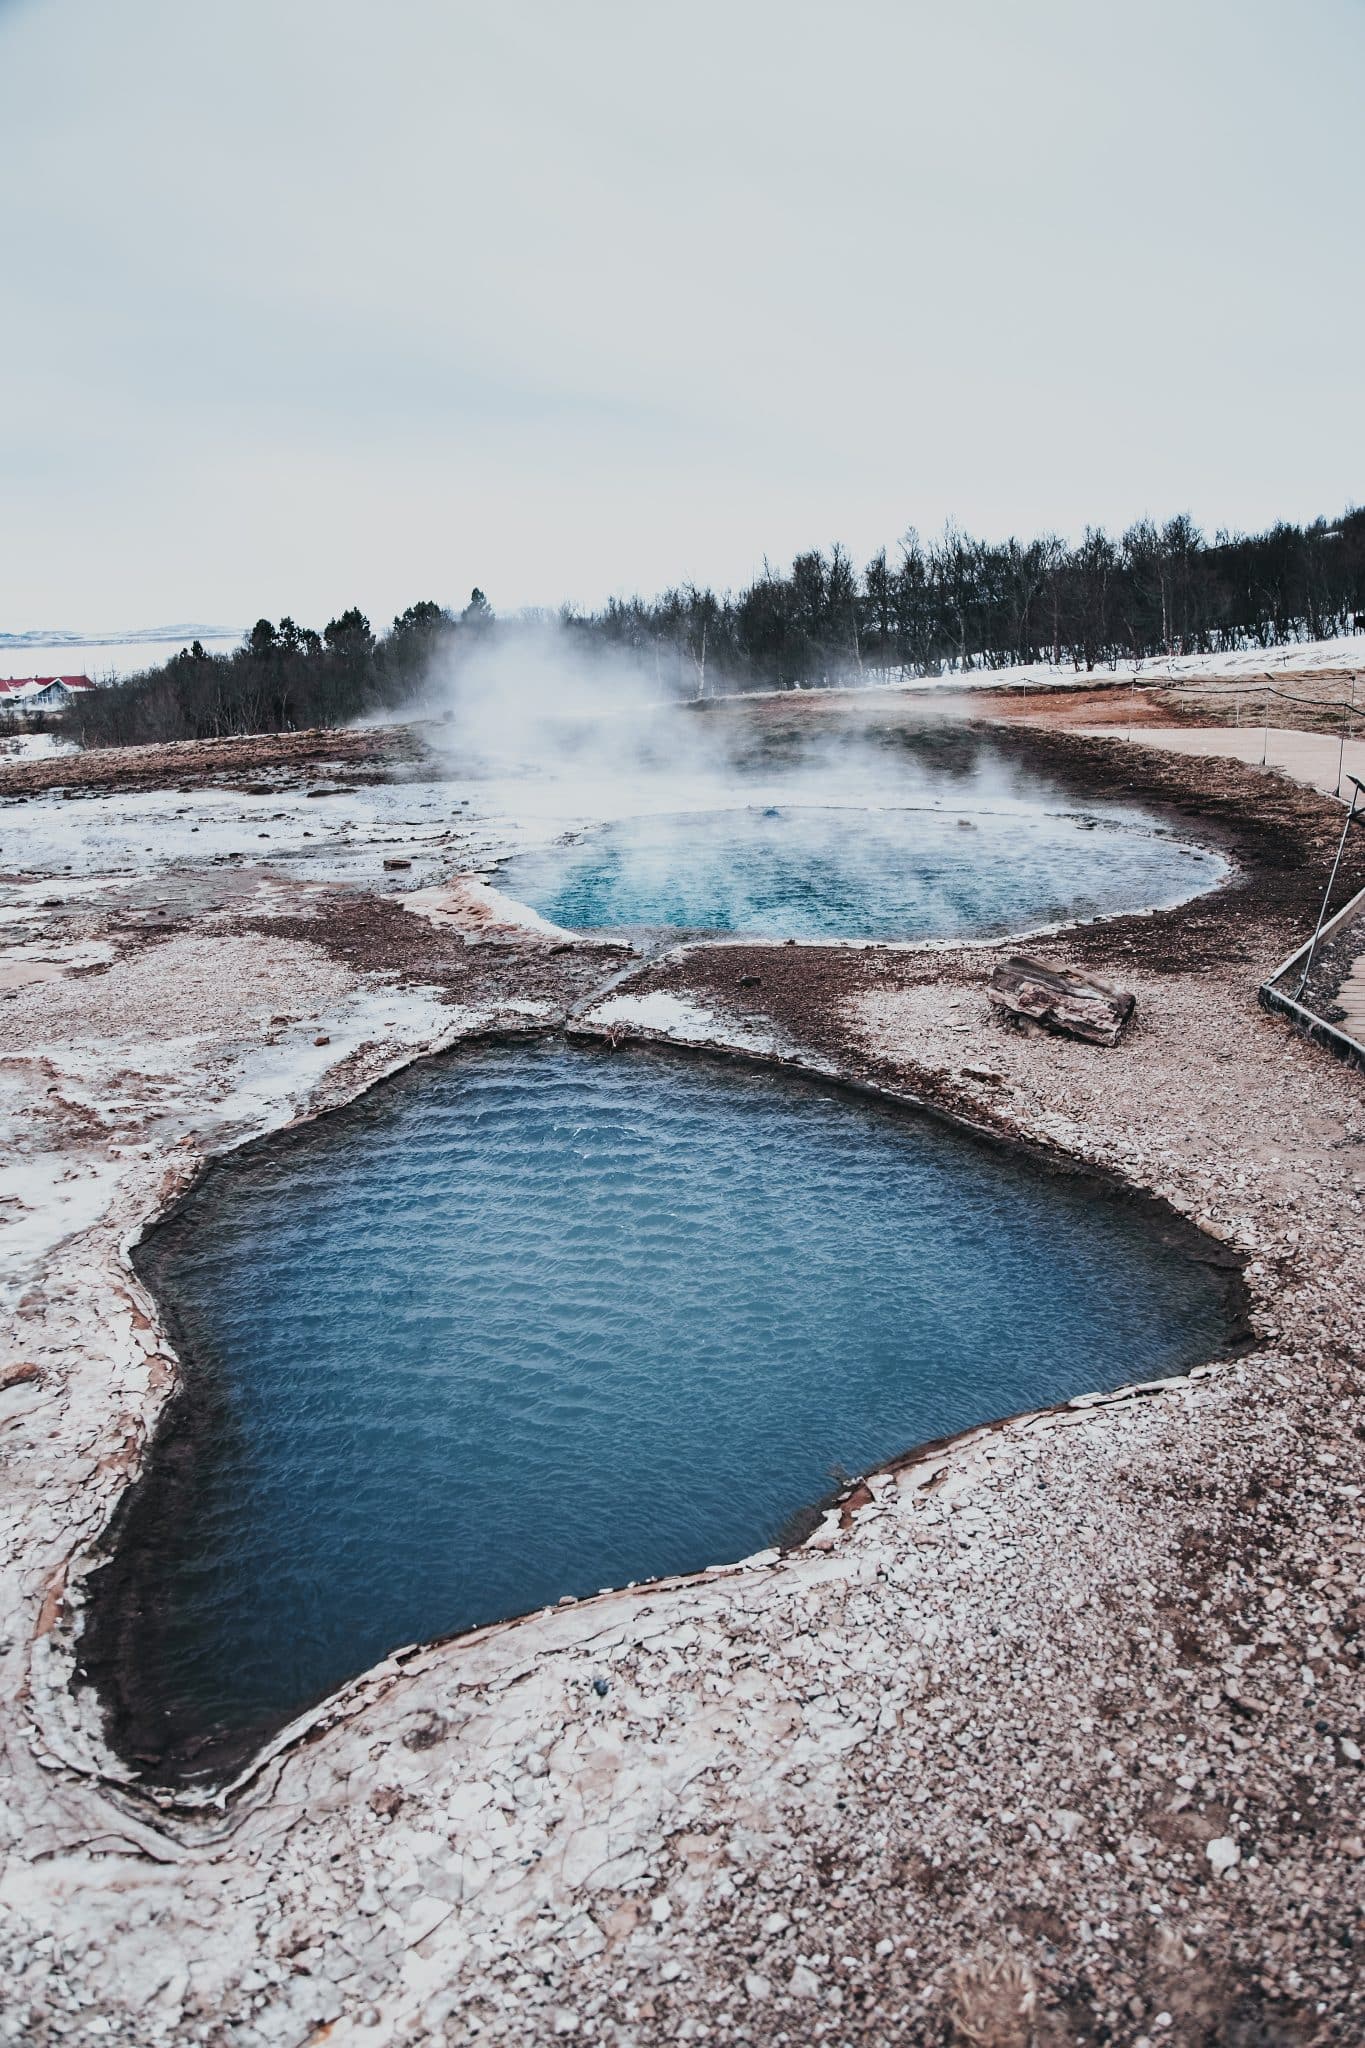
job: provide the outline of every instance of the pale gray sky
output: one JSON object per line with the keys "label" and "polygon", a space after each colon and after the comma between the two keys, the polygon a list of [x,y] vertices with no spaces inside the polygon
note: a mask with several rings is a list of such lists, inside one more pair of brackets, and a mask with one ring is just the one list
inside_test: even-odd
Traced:
{"label": "pale gray sky", "polygon": [[0,630],[293,615],[314,622],[355,601],[379,621],[415,598],[461,599],[477,580],[499,606],[579,600],[688,578],[731,584],[800,547],[842,538],[860,559],[913,524],[932,532],[948,517],[991,535],[1189,510],[1210,528],[1332,512],[1365,493],[1360,136],[1365,10],[1357,0],[1035,0],[845,0],[835,7],[798,0],[508,0],[476,7],[446,0],[0,0],[4,204],[0,209]]}

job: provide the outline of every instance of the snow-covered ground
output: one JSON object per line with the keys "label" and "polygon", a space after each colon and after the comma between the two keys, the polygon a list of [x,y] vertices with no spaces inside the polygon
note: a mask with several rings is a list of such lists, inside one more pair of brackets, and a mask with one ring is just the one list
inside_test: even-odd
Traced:
{"label": "snow-covered ground", "polygon": [[50,732],[7,732],[0,726],[0,763],[9,760],[34,760],[51,758],[76,751],[74,743]]}
{"label": "snow-covered ground", "polygon": [[625,1028],[635,1034],[692,1044],[720,1044],[769,1055],[778,1049],[778,1040],[773,1032],[756,1030],[734,1017],[720,1015],[697,1000],[666,991],[652,991],[638,995],[626,993],[611,996],[587,1011],[583,1020],[592,1028],[609,1034]]}
{"label": "snow-covered ground", "polygon": [[471,839],[459,790],[450,783],[377,784],[311,798],[299,786],[260,795],[225,789],[122,791],[87,797],[36,796],[0,804],[0,817],[29,869],[73,875],[136,874],[249,860],[253,864],[282,865],[311,879],[380,883],[385,859],[409,860],[410,868],[395,872],[392,883],[433,882],[479,860],[481,843]]}
{"label": "snow-covered ground", "polygon": [[1365,670],[1365,633],[1265,648],[1254,647],[1211,654],[1152,656],[1135,662],[1101,663],[1092,670],[1076,669],[1070,661],[1057,664],[1044,662],[993,669],[950,670],[936,676],[917,676],[909,672],[868,671],[866,687],[888,689],[931,689],[957,692],[1008,688],[1087,689],[1114,682],[1135,681],[1149,685],[1163,681],[1233,680],[1250,675],[1304,674],[1345,669]]}
{"label": "snow-covered ground", "polygon": [[1150,681],[1166,674],[1177,681],[1283,672],[1294,673],[1341,669],[1365,669],[1365,634],[1352,634],[1319,641],[1306,641],[1268,649],[1251,648],[1220,654],[1156,657],[1135,665],[1133,672],[1141,679]]}

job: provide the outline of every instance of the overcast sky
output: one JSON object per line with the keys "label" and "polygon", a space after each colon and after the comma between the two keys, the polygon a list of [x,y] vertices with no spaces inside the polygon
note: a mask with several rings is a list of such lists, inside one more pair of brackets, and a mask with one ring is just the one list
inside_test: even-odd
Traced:
{"label": "overcast sky", "polygon": [[418,597],[462,600],[477,581],[500,609],[704,580],[731,585],[802,547],[842,538],[860,559],[913,525],[932,533],[949,517],[992,536],[1189,510],[1209,529],[1332,513],[1365,495],[1365,265],[1361,229],[1365,8],[1358,0],[1034,0],[690,0],[685,8],[634,0],[230,0],[0,0],[4,205],[0,209],[0,630],[293,616],[315,624],[353,601],[379,621]]}

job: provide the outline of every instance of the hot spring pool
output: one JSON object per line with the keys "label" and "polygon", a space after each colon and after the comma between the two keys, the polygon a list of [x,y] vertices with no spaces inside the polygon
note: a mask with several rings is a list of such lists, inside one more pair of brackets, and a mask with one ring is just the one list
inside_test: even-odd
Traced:
{"label": "hot spring pool", "polygon": [[1232,1328],[1228,1280],[1160,1236],[1145,1212],[1085,1182],[1050,1176],[932,1123],[786,1078],[643,1052],[608,1053],[549,1041],[424,1063],[349,1112],[218,1166],[138,1254],[188,1359],[188,1393],[161,1433],[109,1565],[92,1579],[86,1665],[114,1706],[116,1740],[170,1777],[219,1761],[397,1646],[628,1581],[742,1557],[776,1540],[791,1516],[849,1475],[931,1436],[1096,1387],[1174,1371],[1217,1352]]}
{"label": "hot spring pool", "polygon": [[673,816],[631,818],[592,828],[571,841],[513,857],[498,870],[498,886],[554,923],[574,930],[667,927],[769,938],[911,940],[1020,932],[1057,922],[1169,906],[1216,886],[1227,869],[1219,856],[1134,819],[1034,810],[869,809],[784,803]]}

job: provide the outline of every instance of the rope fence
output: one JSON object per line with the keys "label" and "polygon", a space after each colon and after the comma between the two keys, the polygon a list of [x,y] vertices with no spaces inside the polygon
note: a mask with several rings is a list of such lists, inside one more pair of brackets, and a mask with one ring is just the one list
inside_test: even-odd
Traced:
{"label": "rope fence", "polygon": [[[1270,742],[1270,699],[1303,706],[1318,712],[1345,714],[1338,731],[1334,720],[1324,728],[1276,728],[1299,734],[1304,740],[1338,738],[1338,754],[1334,796],[1343,802],[1344,752],[1348,737],[1355,746],[1358,736],[1357,719],[1365,704],[1356,699],[1356,674],[1350,674],[1350,698],[1315,695],[1289,690],[1272,681],[1268,675],[1254,674],[1244,678],[1216,679],[1145,677],[1133,676],[1128,685],[1132,707],[1135,712],[1138,690],[1159,691],[1205,699],[1234,697],[1238,705],[1235,726],[1241,729],[1240,699],[1260,700],[1261,716],[1250,722],[1251,731],[1257,723],[1264,729],[1260,767],[1270,768]],[[1128,726],[1128,739],[1134,740],[1142,728],[1135,721]]]}
{"label": "rope fence", "polygon": [[1138,686],[1209,696],[1226,696],[1275,697],[1287,702],[1307,705],[1317,709],[1340,709],[1353,715],[1359,709],[1354,695],[1348,699],[1308,696],[1288,691],[1266,680],[1249,677],[1245,683],[1230,682],[1164,681],[1155,678]]}

